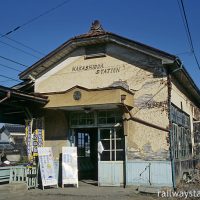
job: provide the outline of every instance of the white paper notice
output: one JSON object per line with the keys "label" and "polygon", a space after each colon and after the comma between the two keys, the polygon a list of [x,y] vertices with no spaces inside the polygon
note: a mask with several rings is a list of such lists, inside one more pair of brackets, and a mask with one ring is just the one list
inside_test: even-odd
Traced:
{"label": "white paper notice", "polygon": [[38,147],[38,154],[39,158],[40,168],[42,183],[43,187],[45,186],[58,185],[58,182],[56,177],[54,168],[53,157],[52,148],[50,147]]}
{"label": "white paper notice", "polygon": [[77,147],[62,147],[62,184],[64,187],[64,184],[73,184],[77,186],[78,188],[78,177],[77,160]]}

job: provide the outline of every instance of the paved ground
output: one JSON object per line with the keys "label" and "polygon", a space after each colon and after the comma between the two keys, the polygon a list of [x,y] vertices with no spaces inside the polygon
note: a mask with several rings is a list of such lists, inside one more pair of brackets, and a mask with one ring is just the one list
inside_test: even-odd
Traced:
{"label": "paved ground", "polygon": [[68,187],[62,188],[52,188],[43,190],[39,189],[32,189],[27,191],[19,192],[13,192],[5,193],[7,192],[0,193],[0,200],[132,200],[130,199],[137,200],[146,200],[157,199],[157,195],[148,195],[137,194],[137,192],[133,187],[129,187],[124,189],[123,187],[100,187],[85,183],[81,182],[79,184],[79,188]]}

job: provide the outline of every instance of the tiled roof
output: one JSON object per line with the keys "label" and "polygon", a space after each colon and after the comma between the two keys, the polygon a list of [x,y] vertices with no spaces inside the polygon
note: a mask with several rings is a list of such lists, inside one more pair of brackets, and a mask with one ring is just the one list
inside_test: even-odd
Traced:
{"label": "tiled roof", "polygon": [[21,125],[9,124],[5,124],[4,127],[4,129],[6,129],[11,133],[15,132],[16,134],[16,132],[19,133],[25,133],[25,126]]}
{"label": "tiled roof", "polygon": [[14,148],[14,144],[6,142],[0,142],[0,148],[1,152],[3,150],[13,150]]}

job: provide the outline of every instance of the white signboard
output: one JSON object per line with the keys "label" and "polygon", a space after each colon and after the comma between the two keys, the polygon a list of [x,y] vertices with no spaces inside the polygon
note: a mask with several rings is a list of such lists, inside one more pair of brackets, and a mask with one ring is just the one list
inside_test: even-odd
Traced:
{"label": "white signboard", "polygon": [[40,168],[42,182],[43,188],[43,190],[45,186],[51,186],[56,185],[58,188],[58,183],[55,172],[54,168],[53,157],[52,148],[50,147],[38,147],[38,152]]}
{"label": "white signboard", "polygon": [[77,147],[62,147],[62,186],[64,186],[66,184],[73,184],[77,186],[78,188],[78,177],[77,160]]}

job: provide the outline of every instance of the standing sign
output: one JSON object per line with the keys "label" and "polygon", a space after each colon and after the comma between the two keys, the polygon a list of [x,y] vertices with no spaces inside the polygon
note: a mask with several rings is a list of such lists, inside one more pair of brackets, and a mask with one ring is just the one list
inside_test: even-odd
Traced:
{"label": "standing sign", "polygon": [[62,147],[62,187],[66,184],[72,184],[76,185],[77,188],[78,186],[78,177],[77,160],[77,147]]}
{"label": "standing sign", "polygon": [[54,185],[58,187],[58,183],[55,172],[54,167],[53,159],[52,148],[50,147],[38,147],[38,152],[40,168],[42,182],[43,190],[45,186],[52,186]]}

